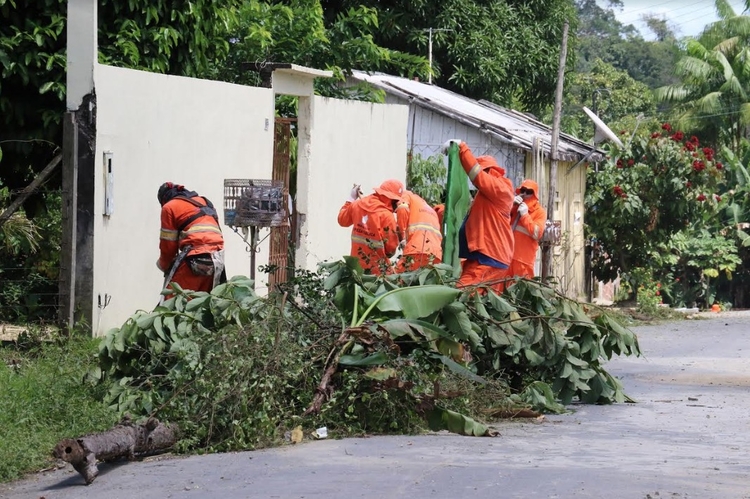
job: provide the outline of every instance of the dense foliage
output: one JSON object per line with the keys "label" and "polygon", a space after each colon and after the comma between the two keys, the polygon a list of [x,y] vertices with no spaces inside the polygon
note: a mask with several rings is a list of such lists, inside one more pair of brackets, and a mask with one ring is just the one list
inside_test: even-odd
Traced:
{"label": "dense foliage", "polygon": [[415,432],[427,427],[477,435],[491,434],[491,430],[480,422],[528,408],[558,411],[575,399],[591,403],[607,403],[625,400],[621,385],[603,369],[602,362],[613,355],[639,353],[636,336],[605,315],[587,313],[581,305],[534,281],[520,281],[501,296],[463,292],[445,284],[447,268],[440,267],[380,279],[363,275],[355,258],[327,265],[322,274],[305,274],[282,294],[263,299],[252,293],[252,282],[239,276],[209,293],[181,292],[151,312],[139,312],[103,339],[100,348],[100,368],[91,374],[107,391],[106,401],[120,412],[129,411],[140,416],[153,415],[178,423],[185,432],[184,446],[221,450],[264,446],[279,440],[286,431],[300,425],[309,430],[325,425],[335,435],[392,432]]}
{"label": "dense foliage", "polygon": [[587,216],[590,233],[594,238],[596,250],[592,264],[596,276],[605,281],[621,274],[628,279],[635,290],[641,286],[664,285],[665,296],[670,302],[681,305],[712,305],[716,289],[709,290],[709,280],[723,275],[728,279],[741,263],[734,235],[724,230],[720,215],[730,201],[721,195],[725,185],[725,165],[716,158],[716,153],[711,147],[704,147],[696,136],[688,136],[666,123],[649,135],[639,134],[621,150],[613,146],[608,160],[601,170],[590,174],[587,189],[587,202],[591,208]]}

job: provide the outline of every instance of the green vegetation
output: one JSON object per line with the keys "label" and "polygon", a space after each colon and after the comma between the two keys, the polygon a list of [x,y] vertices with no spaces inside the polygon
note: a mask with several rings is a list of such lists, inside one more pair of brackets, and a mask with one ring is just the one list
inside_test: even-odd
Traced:
{"label": "green vegetation", "polygon": [[58,338],[51,342],[23,335],[17,344],[0,348],[0,439],[3,443],[0,447],[0,482],[19,478],[22,474],[50,467],[54,462],[50,451],[61,438],[80,435],[109,428],[117,421],[117,414],[97,399],[97,390],[83,382],[87,372],[96,365],[96,340]]}
{"label": "green vegetation", "polygon": [[363,275],[356,258],[328,264],[321,275],[305,274],[283,294],[264,299],[254,295],[250,280],[238,276],[209,293],[178,292],[155,311],[135,313],[124,325],[109,332],[100,345],[100,365],[90,374],[106,392],[105,402],[118,411],[177,423],[185,433],[180,448],[216,451],[256,448],[278,443],[285,432],[299,425],[308,431],[325,425],[334,436],[374,433],[415,433],[431,427],[480,436],[492,432],[483,422],[523,409],[560,412],[574,399],[589,403],[622,402],[626,398],[618,381],[605,372],[602,362],[614,355],[639,355],[636,336],[605,314],[589,310],[535,281],[520,281],[501,295],[464,292],[448,285],[448,268],[444,266],[383,278]]}

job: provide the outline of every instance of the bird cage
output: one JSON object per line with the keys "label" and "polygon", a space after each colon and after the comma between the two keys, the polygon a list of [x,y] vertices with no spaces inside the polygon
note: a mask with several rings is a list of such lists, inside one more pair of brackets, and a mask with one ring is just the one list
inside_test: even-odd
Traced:
{"label": "bird cage", "polygon": [[561,221],[557,220],[553,221],[547,220],[545,225],[545,229],[540,242],[543,245],[553,246],[557,246],[561,245],[561,237],[562,233],[561,226]]}
{"label": "bird cage", "polygon": [[284,184],[282,180],[251,179],[224,179],[224,224],[233,227],[275,227],[287,225],[286,205],[287,201],[284,191]]}

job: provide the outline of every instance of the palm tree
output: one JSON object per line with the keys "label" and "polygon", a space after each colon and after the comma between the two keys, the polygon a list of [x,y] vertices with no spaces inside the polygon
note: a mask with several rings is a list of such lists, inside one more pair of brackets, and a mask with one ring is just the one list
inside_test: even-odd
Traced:
{"label": "palm tree", "polygon": [[[750,16],[737,15],[726,0],[716,0],[715,4],[720,20],[707,26],[698,39],[689,39],[686,45],[685,54],[676,65],[675,72],[682,82],[656,89],[657,101],[675,103],[673,123],[684,131],[698,133],[707,141],[716,147],[722,143],[727,143],[734,152],[738,151],[741,138],[747,137],[750,120]],[[750,9],[750,0],[746,0],[746,7]]]}

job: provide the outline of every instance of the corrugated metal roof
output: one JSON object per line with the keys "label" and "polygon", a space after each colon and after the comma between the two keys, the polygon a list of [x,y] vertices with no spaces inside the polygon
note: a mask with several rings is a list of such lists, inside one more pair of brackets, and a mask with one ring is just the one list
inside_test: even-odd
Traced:
{"label": "corrugated metal roof", "polygon": [[[352,77],[357,80],[367,82],[385,91],[452,118],[466,125],[481,129],[502,141],[516,147],[530,151],[535,137],[542,137],[545,156],[549,156],[551,141],[551,128],[539,121],[523,113],[502,107],[487,101],[477,101],[437,86],[417,81],[385,74],[354,71]],[[589,160],[600,161],[605,153],[592,145],[561,132],[558,143],[558,158],[562,160],[577,161],[594,150]]]}

